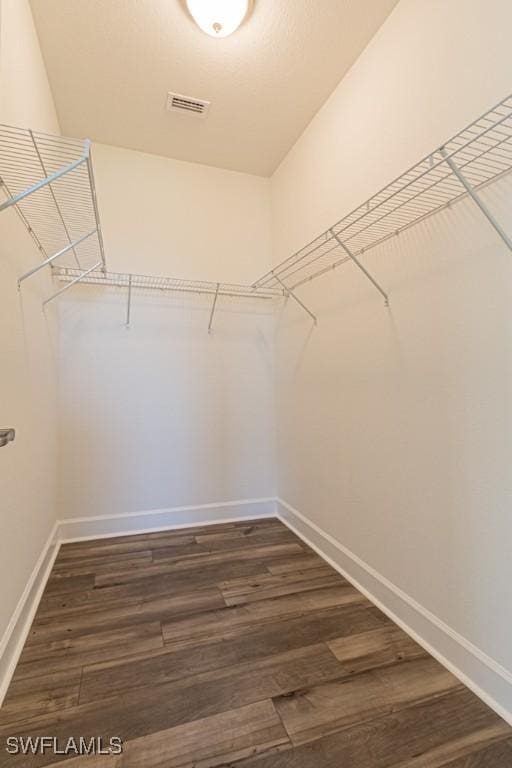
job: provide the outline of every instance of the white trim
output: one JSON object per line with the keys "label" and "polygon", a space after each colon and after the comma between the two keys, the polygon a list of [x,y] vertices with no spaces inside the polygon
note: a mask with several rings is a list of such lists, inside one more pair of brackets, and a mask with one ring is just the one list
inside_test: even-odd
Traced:
{"label": "white trim", "polygon": [[59,521],[59,539],[66,543],[91,539],[108,538],[124,535],[133,535],[207,525],[212,525],[254,519],[261,519],[275,516],[275,498],[266,498],[242,500],[151,510],[114,515],[63,519]]}
{"label": "white trim", "polygon": [[55,522],[24,589],[7,627],[0,641],[0,707],[3,701],[22,650],[59,549],[60,545],[58,538],[58,523]]}
{"label": "white trim", "polygon": [[512,725],[512,673],[473,644],[342,544],[283,500],[276,498],[276,516],[326,561],[347,579],[393,621],[405,631],[506,721]]}
{"label": "white trim", "polygon": [[[133,517],[144,517],[159,514],[185,512],[223,508],[251,504],[270,503],[275,506],[276,497],[264,497],[260,498],[239,500],[223,502],[218,502],[196,505],[188,505],[169,508],[158,508],[151,510],[129,512],[110,515],[96,516],[89,516],[73,518],[66,518],[59,521],[59,523],[82,522],[86,522],[117,519],[123,519]],[[184,523],[182,527],[187,527]]]}

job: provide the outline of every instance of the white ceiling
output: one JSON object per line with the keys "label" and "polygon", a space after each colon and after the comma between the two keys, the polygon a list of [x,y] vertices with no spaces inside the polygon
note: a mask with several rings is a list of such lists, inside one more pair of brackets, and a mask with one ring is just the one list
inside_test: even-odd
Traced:
{"label": "white ceiling", "polygon": [[[256,0],[253,14],[232,37],[214,40],[200,31],[189,17],[181,0],[30,0],[63,133],[151,153],[266,176],[270,175],[399,0]],[[165,112],[166,97],[168,90],[213,101],[207,120]]]}

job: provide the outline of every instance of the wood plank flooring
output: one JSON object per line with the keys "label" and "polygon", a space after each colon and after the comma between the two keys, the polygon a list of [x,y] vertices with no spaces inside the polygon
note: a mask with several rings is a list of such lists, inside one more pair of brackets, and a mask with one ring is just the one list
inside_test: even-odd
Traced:
{"label": "wood plank flooring", "polygon": [[[0,714],[0,767],[33,768],[58,765],[62,768],[352,768],[512,768],[512,729],[277,520],[270,519],[70,544],[62,546]],[[121,737],[123,754],[76,757],[46,753],[10,756],[5,750],[7,736],[54,736],[62,747],[70,738]]]}

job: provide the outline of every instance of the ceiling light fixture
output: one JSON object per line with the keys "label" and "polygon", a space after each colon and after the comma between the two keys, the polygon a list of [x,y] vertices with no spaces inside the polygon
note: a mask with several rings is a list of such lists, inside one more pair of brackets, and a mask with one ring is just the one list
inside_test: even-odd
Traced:
{"label": "ceiling light fixture", "polygon": [[226,37],[236,31],[248,14],[251,3],[251,0],[186,0],[186,4],[190,13],[195,21],[202,31],[213,37],[217,37],[221,38]]}

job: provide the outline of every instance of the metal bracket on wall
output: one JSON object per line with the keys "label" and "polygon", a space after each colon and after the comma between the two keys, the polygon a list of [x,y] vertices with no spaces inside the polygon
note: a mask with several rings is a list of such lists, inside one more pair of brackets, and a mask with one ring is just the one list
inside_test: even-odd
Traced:
{"label": "metal bracket on wall", "polygon": [[1,429],[0,427],[0,447],[6,446],[9,442],[13,442],[15,438],[15,431],[13,428]]}
{"label": "metal bracket on wall", "polygon": [[358,259],[349,249],[332,228],[329,231],[347,255],[358,267],[384,298],[385,306],[389,306],[389,299],[388,295]]}
{"label": "metal bracket on wall", "polygon": [[69,244],[39,264],[35,267],[24,274],[18,279],[18,288],[20,288],[22,282],[43,268],[51,264],[55,260],[77,246],[96,233],[98,229],[95,229],[85,235]]}
{"label": "metal bracket on wall", "polygon": [[131,312],[131,308],[132,286],[132,276],[130,273],[128,281],[128,287],[127,308],[126,327],[128,330],[130,326]]}
{"label": "metal bracket on wall", "polygon": [[217,283],[212,306],[210,316],[208,328],[208,333],[211,333],[212,329],[213,319],[215,311],[217,301],[220,287],[220,283]]}
{"label": "metal bracket on wall", "polygon": [[85,155],[73,162],[61,168],[47,177],[29,187],[22,192],[9,198],[4,202],[0,204],[0,211],[1,211],[19,203],[27,197],[53,182],[57,181],[59,178],[72,171],[83,163],[87,161],[87,156]]}
{"label": "metal bracket on wall", "polygon": [[72,280],[59,290],[51,296],[43,301],[43,309],[46,304],[52,301],[60,295],[79,282],[88,275],[102,266],[102,262],[99,261],[89,269],[83,272],[78,276]]}
{"label": "metal bracket on wall", "polygon": [[512,252],[512,241],[496,219],[482,200],[477,191],[473,188],[460,169],[449,155],[444,146],[439,149],[441,155],[445,161],[471,198],[475,203],[506,245],[508,249]]}
{"label": "metal bracket on wall", "polygon": [[313,320],[315,327],[317,324],[317,318],[308,308],[296,295],[292,290],[287,287],[277,275],[273,275],[277,281],[282,287],[284,289],[285,295],[292,297]]}

